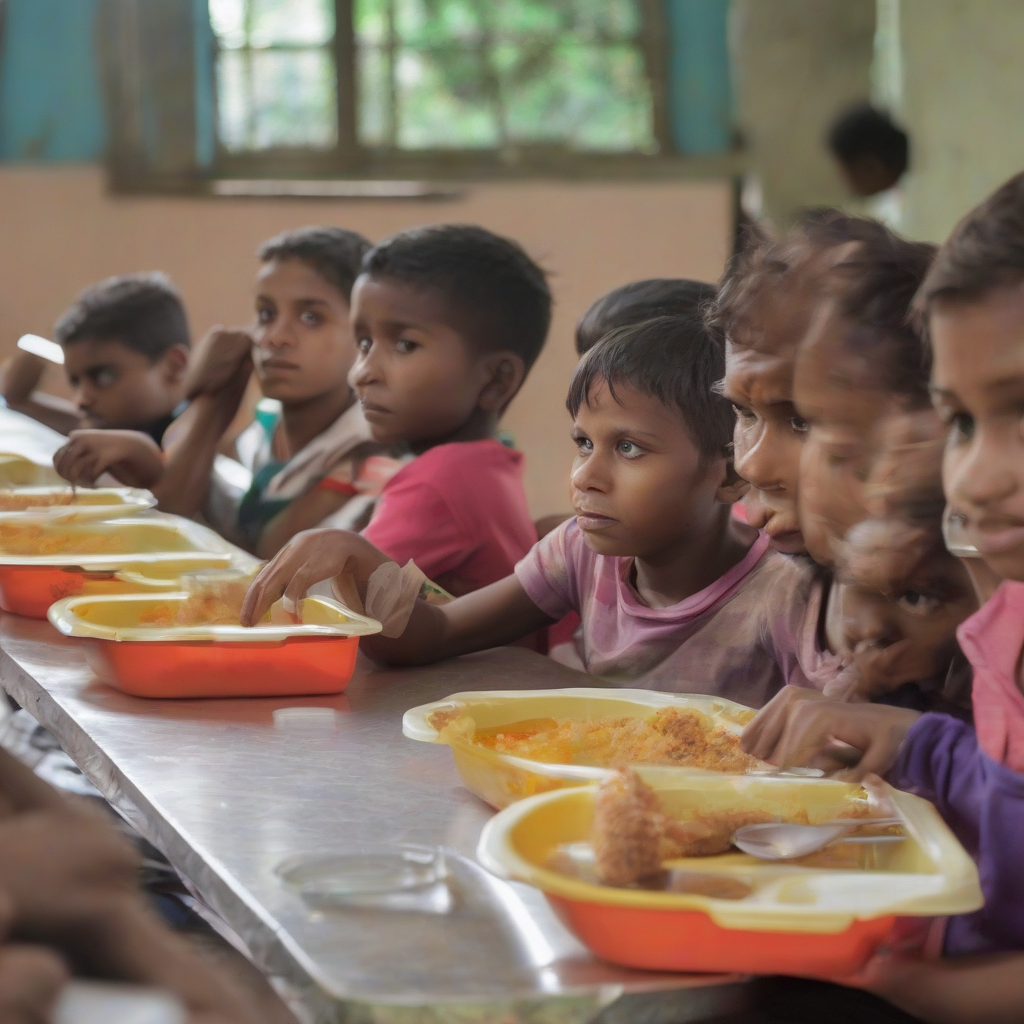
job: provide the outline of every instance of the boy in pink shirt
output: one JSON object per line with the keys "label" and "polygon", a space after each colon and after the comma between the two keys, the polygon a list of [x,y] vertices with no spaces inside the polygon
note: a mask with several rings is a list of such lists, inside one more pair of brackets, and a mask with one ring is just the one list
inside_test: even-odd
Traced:
{"label": "boy in pink shirt", "polygon": [[352,294],[352,318],[359,354],[349,376],[375,441],[389,445],[406,444],[415,457],[386,483],[364,536],[401,565],[412,559],[427,576],[454,595],[466,594],[504,577],[537,540],[522,486],[523,456],[495,438],[499,420],[545,343],[550,321],[551,297],[543,272],[517,244],[476,226],[445,225],[403,232],[376,245],[367,255]]}
{"label": "boy in pink shirt", "polygon": [[[581,614],[584,662],[588,671],[657,688],[722,695],[760,706],[787,682],[808,685],[794,656],[813,569],[769,549],[765,535],[731,517],[731,506],[747,487],[735,475],[729,450],[733,421],[729,405],[714,389],[725,368],[721,346],[691,317],[660,317],[610,333],[584,357],[573,376],[568,401],[577,453],[572,476],[575,517],[535,546],[506,578],[442,606],[411,600],[402,621],[382,637],[365,638],[367,652],[385,661],[409,665],[514,642],[574,610]],[[361,536],[325,533],[292,553],[284,552],[259,576],[247,598],[242,621],[256,621],[275,598],[299,599],[314,582],[343,574],[351,575],[364,600],[370,579],[390,559]]]}

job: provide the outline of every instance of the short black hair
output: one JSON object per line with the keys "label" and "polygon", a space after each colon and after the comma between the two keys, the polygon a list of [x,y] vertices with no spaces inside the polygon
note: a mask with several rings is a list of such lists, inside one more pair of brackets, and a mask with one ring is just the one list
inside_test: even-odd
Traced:
{"label": "short black hair", "polygon": [[666,279],[661,278],[637,281],[616,288],[594,302],[577,324],[575,335],[577,353],[581,356],[591,348],[606,334],[613,329],[634,324],[657,316],[676,315],[699,315],[703,306],[715,299],[716,289],[712,284],[689,279]]}
{"label": "short black hair", "polygon": [[354,283],[361,271],[362,260],[371,247],[370,241],[357,232],[330,226],[308,226],[276,235],[260,245],[256,255],[262,261],[297,259],[307,264],[349,301]]}
{"label": "short black hair", "polygon": [[828,273],[827,291],[835,299],[840,316],[860,329],[851,332],[848,344],[866,356],[865,385],[881,388],[910,400],[913,407],[929,407],[930,352],[912,315],[912,303],[931,266],[937,249],[933,244],[906,240],[876,220],[858,218],[851,221],[857,242]]}
{"label": "short black hair", "polygon": [[108,278],[85,289],[55,325],[55,335],[58,342],[65,347],[87,339],[118,342],[154,361],[175,346],[191,347],[186,313],[180,296],[168,277],[161,272],[124,275]]}
{"label": "short black hair", "polygon": [[875,156],[897,178],[906,171],[909,161],[909,139],[907,133],[893,122],[889,115],[867,103],[860,103],[846,110],[835,119],[827,133],[827,143],[830,150],[841,163],[848,165],[865,155]]}
{"label": "short black hair", "polygon": [[965,215],[939,250],[915,301],[915,311],[923,317],[935,302],[972,303],[983,299],[990,291],[1024,282],[1024,173],[1018,173]]}
{"label": "short black hair", "polygon": [[566,405],[573,418],[588,400],[595,385],[605,382],[614,398],[616,385],[627,385],[680,413],[703,460],[708,461],[728,453],[733,436],[734,414],[730,403],[719,393],[717,386],[725,374],[724,350],[698,317],[683,315],[657,317],[612,331],[587,352],[576,368],[570,383]]}
{"label": "short black hair", "polygon": [[406,230],[377,244],[364,256],[363,272],[373,277],[388,278],[439,293],[448,307],[459,317],[459,325],[468,335],[467,340],[483,350],[509,350],[521,356],[528,370],[542,351],[550,327],[552,299],[545,274],[518,243],[475,225],[445,224]]}

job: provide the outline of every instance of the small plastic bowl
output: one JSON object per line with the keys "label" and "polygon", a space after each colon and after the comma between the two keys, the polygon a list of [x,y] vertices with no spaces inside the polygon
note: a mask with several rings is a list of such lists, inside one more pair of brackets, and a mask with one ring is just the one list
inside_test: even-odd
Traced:
{"label": "small plastic bowl", "polygon": [[394,846],[367,847],[344,853],[303,854],[287,859],[274,869],[286,886],[299,894],[308,905],[318,908],[370,907],[380,909],[444,912],[448,907],[440,907],[438,902],[450,904],[450,896],[445,897],[447,872],[444,853],[441,848],[412,844],[401,844]]}

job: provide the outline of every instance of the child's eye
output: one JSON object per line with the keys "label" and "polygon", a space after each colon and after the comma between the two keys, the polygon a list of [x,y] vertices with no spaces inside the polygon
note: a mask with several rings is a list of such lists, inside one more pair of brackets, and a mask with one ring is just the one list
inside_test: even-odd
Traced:
{"label": "child's eye", "polygon": [[961,443],[969,441],[973,438],[974,430],[974,421],[973,417],[966,413],[955,413],[949,419],[949,423],[951,428],[950,439],[950,443]]}
{"label": "child's eye", "polygon": [[315,313],[311,311],[304,311],[300,316],[301,322],[307,326],[315,327],[321,323],[320,317]]}
{"label": "child's eye", "polygon": [[795,415],[790,418],[790,426],[792,431],[797,434],[802,435],[806,434],[809,429],[809,425],[807,421],[799,416]]}
{"label": "child's eye", "polygon": [[409,339],[400,339],[396,344],[397,351],[404,354],[408,354],[421,347],[418,343]]}
{"label": "child's eye", "polygon": [[357,348],[361,354],[367,354],[372,346],[372,339],[367,337],[362,337],[357,340]]}
{"label": "child's eye", "polygon": [[112,368],[107,367],[99,369],[90,374],[96,387],[101,388],[111,387],[118,380],[118,373]]}
{"label": "child's eye", "polygon": [[636,458],[643,454],[643,449],[633,442],[624,440],[619,442],[616,449],[625,457],[631,459]]}
{"label": "child's eye", "polygon": [[270,323],[273,319],[274,313],[272,309],[266,307],[257,309],[257,323],[264,324]]}
{"label": "child's eye", "polygon": [[593,442],[588,438],[581,435],[574,435],[572,439],[580,453],[590,454],[593,449]]}
{"label": "child's eye", "polygon": [[734,402],[730,402],[731,407],[738,418],[748,420],[754,420],[756,417],[752,410],[746,407],[744,407]]}
{"label": "child's eye", "polygon": [[940,597],[920,591],[912,590],[907,590],[899,597],[898,604],[902,609],[915,615],[924,616],[930,614],[940,607],[942,601]]}

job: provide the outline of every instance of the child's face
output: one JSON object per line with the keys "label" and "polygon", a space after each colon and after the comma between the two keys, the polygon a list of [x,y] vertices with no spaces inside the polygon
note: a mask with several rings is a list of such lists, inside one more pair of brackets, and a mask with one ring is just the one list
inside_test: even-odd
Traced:
{"label": "child's face", "polygon": [[776,550],[792,554],[807,551],[797,518],[797,488],[802,447],[808,427],[793,405],[793,369],[797,343],[806,329],[812,306],[809,295],[788,294],[778,301],[768,296],[759,303],[756,315],[760,336],[741,345],[727,344],[723,394],[735,407],[734,452],[736,473],[751,484],[757,504],[747,506],[758,510],[750,524],[766,529]]}
{"label": "child's face", "polygon": [[188,359],[188,351],[177,345],[154,360],[118,341],[85,338],[66,346],[64,368],[82,419],[82,427],[112,429],[139,429],[167,417],[182,400],[181,386]]}
{"label": "child's face", "polygon": [[349,304],[344,296],[309,265],[298,259],[270,260],[258,272],[256,284],[256,322],[253,332],[254,343],[253,356],[256,373],[264,396],[287,403],[301,403],[347,386],[347,376],[356,354],[349,316]]}
{"label": "child's face", "polygon": [[877,431],[887,416],[896,411],[900,404],[889,392],[866,386],[863,359],[851,353],[844,340],[849,327],[833,308],[820,309],[797,356],[794,378],[794,398],[798,411],[809,427],[801,455],[799,497],[800,523],[808,551],[817,563],[834,568],[847,530],[866,517],[864,487],[878,448]]}
{"label": "child's face", "polygon": [[591,548],[601,554],[655,560],[660,554],[710,528],[722,507],[717,501],[719,488],[724,483],[726,462],[725,457],[703,464],[680,413],[627,385],[616,385],[614,399],[605,382],[599,381],[578,411],[572,433],[578,451],[571,476],[573,504],[577,522]]}
{"label": "child's face", "polygon": [[[973,588],[963,563],[943,549],[940,538],[928,554],[908,571],[898,557],[892,560],[889,573],[878,563],[864,585],[857,581],[856,559],[843,574],[853,578],[842,587],[843,647],[859,669],[863,684],[863,695],[872,697],[890,691],[907,682],[931,679],[944,673],[955,650],[956,628],[978,608]],[[879,580],[879,568],[887,578]]]}
{"label": "child's face", "polygon": [[474,418],[492,381],[495,353],[478,353],[454,324],[452,314],[441,294],[392,279],[361,275],[353,291],[352,317],[358,354],[348,379],[358,396],[375,439],[383,443],[431,444],[455,436]]}
{"label": "child's face", "polygon": [[991,293],[975,304],[939,306],[930,316],[930,331],[934,355],[932,381],[935,406],[950,428],[943,466],[944,489],[951,506],[965,517],[966,534],[989,566],[1002,577],[1024,582],[1024,288],[1015,285]]}

